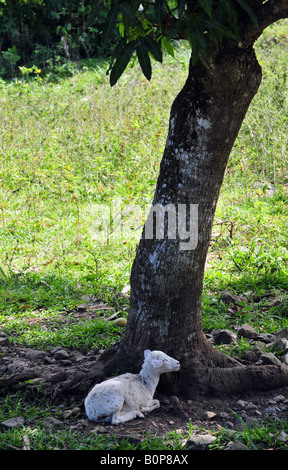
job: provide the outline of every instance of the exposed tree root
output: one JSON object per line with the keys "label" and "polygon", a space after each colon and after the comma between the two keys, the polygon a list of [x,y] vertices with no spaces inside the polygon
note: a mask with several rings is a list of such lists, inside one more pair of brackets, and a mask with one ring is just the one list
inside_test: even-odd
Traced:
{"label": "exposed tree root", "polygon": [[[243,365],[234,359],[204,344],[197,356],[186,353],[182,356],[180,373],[164,374],[161,378],[158,388],[160,392],[171,396],[176,395],[185,398],[194,398],[198,396],[214,397],[237,394],[250,391],[265,391],[288,386],[288,366],[283,364],[279,366],[273,365]],[[83,400],[93,385],[116,373],[121,373],[129,370],[133,372],[139,371],[138,363],[133,371],[125,362],[125,357],[121,356],[122,348],[114,347],[98,357],[93,366],[88,371],[73,367],[67,370],[47,373],[44,367],[19,373],[0,379],[0,390],[13,390],[20,388],[35,390],[44,393],[51,403],[61,400],[68,395],[77,395],[80,401]]]}
{"label": "exposed tree root", "polygon": [[0,380],[0,389],[3,388],[8,388],[19,383],[39,377],[39,372],[27,371],[23,373],[17,373],[12,375],[8,377],[2,378]]}
{"label": "exposed tree root", "polygon": [[194,369],[192,374],[187,374],[187,379],[181,383],[181,395],[187,398],[198,395],[213,396],[229,395],[241,393],[249,391],[260,391],[277,389],[288,385],[288,368],[285,364],[284,366],[268,365],[263,366],[257,365],[247,366],[223,368],[203,368],[196,370]]}

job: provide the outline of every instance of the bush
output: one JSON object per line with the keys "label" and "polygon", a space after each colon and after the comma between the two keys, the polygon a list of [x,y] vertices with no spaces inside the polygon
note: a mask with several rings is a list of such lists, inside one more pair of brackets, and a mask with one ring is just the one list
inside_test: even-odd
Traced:
{"label": "bush", "polygon": [[0,50],[2,62],[0,75],[6,78],[13,78],[17,70],[16,66],[19,62],[27,67],[31,66],[36,63],[38,67],[44,69],[47,65],[47,61],[54,60],[58,56],[65,59],[72,60],[109,55],[110,48],[103,49],[101,45],[100,36],[101,29],[107,17],[108,7],[96,10],[90,2],[83,2],[63,0],[28,0],[24,2],[19,0],[1,0],[1,17],[0,32],[2,53]]}

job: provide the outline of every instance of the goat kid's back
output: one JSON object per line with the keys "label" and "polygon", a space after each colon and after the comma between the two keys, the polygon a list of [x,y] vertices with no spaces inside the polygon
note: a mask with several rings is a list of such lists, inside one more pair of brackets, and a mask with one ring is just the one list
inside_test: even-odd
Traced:
{"label": "goat kid's back", "polygon": [[107,380],[99,384],[95,385],[86,398],[85,403],[86,414],[90,420],[98,422],[111,422],[114,424],[131,420],[138,416],[145,417],[142,412],[149,412],[159,407],[161,403],[157,400],[153,400],[154,393],[158,383],[160,375],[163,373],[179,370],[180,366],[178,361],[168,356],[161,351],[155,351],[145,350],[144,355],[145,359],[141,369],[140,374],[135,374],[127,373]]}

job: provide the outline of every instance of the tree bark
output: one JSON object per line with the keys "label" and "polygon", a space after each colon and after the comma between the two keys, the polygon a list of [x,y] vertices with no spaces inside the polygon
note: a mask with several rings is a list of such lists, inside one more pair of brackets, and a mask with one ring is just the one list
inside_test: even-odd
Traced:
{"label": "tree bark", "polygon": [[[102,361],[106,361],[107,371],[111,372],[111,366],[121,371],[139,371],[144,349],[159,349],[178,359],[181,364],[181,371],[176,374],[168,374],[161,379],[160,384],[173,393],[180,393],[190,396],[200,393],[235,392],[242,387],[256,387],[254,370],[245,368],[236,361],[212,348],[203,334],[201,322],[201,301],[205,262],[210,240],[214,214],[229,155],[248,108],[261,83],[261,71],[253,47],[244,48],[226,45],[213,52],[209,60],[203,59],[195,66],[190,65],[188,80],[172,105],[168,137],[157,183],[153,206],[159,205],[166,208],[185,207],[189,215],[190,204],[198,206],[198,245],[188,250],[179,233],[169,226],[169,210],[166,215],[164,239],[157,239],[157,232],[154,239],[147,239],[147,233],[144,229],[131,272],[131,296],[130,311],[124,336],[116,348],[102,356]],[[271,370],[263,374],[267,379],[258,382],[261,388],[271,385]],[[288,374],[285,370],[281,372],[281,384],[288,383]]]}
{"label": "tree bark", "polygon": [[210,59],[208,63],[201,62],[196,66],[190,66],[189,75],[184,87],[174,102],[171,111],[169,131],[156,189],[153,205],[179,207],[179,203],[187,208],[188,216],[190,204],[198,205],[198,242],[196,248],[189,249],[189,242],[186,247],[178,232],[176,239],[170,239],[167,232],[165,239],[146,240],[145,230],[136,255],[131,274],[131,309],[124,340],[128,344],[136,350],[146,346],[150,348],[165,348],[168,354],[181,354],[198,349],[203,340],[201,321],[201,299],[205,262],[210,240],[214,214],[229,155],[249,105],[258,89],[261,79],[261,70],[252,48],[245,51],[224,48]]}

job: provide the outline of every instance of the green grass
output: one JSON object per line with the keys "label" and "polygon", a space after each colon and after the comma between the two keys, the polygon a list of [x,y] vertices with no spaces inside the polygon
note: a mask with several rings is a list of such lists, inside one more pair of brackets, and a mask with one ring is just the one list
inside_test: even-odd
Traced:
{"label": "green grass", "polygon": [[[135,223],[127,212],[128,204],[137,204],[144,208],[152,199],[168,128],[169,112],[173,99],[184,83],[187,73],[189,55],[184,45],[178,50],[176,62],[167,57],[163,66],[155,63],[152,82],[147,83],[138,67],[129,70],[112,90],[109,85],[104,61],[90,61],[77,67],[73,63],[49,70],[46,76],[41,73],[25,74],[13,82],[0,82],[0,326],[13,342],[43,348],[59,345],[86,350],[99,344],[104,348],[118,340],[123,331],[100,318],[79,321],[73,313],[84,294],[95,295],[116,308],[122,301],[126,310],[129,302],[116,297],[128,281],[143,218],[143,212]],[[267,309],[267,300],[245,306],[234,317],[219,299],[220,291],[230,289],[237,293],[253,292],[259,294],[272,289],[288,296],[288,250],[287,227],[288,178],[287,161],[288,109],[287,50],[288,22],[284,21],[267,30],[257,45],[257,53],[263,69],[262,85],[248,112],[232,152],[216,213],[204,284],[203,307],[203,327],[207,332],[214,328],[229,328],[231,324],[252,323],[258,331],[272,332],[288,327],[288,302],[280,308]],[[77,433],[72,431],[46,432],[37,419],[46,412],[41,402],[31,409],[20,396],[4,398],[1,418],[6,419],[18,403],[34,426],[24,427],[35,448],[77,448]],[[81,448],[111,448],[117,444],[101,436],[87,437]],[[4,443],[21,446],[23,430],[0,433]],[[269,441],[266,426],[261,432],[249,431],[255,447]],[[222,431],[212,447],[220,449],[227,436]],[[239,354],[250,345],[243,340],[236,351],[231,349],[231,354]],[[119,235],[119,211],[125,219],[125,228]],[[157,437],[153,444],[147,439],[147,446],[165,447]],[[107,211],[114,200],[113,211],[108,217]],[[243,442],[249,439],[242,434]]]}
{"label": "green grass", "polygon": [[44,277],[34,273],[19,274],[4,278],[1,283],[0,298],[0,310],[1,328],[9,337],[10,341],[44,349],[58,345],[85,350],[96,346],[107,347],[114,341],[119,340],[121,328],[113,326],[113,322],[105,322],[105,312],[99,308],[97,317],[90,320],[80,319],[74,314],[81,301],[81,294],[85,291],[67,279],[50,275]]}
{"label": "green grass", "polygon": [[251,450],[287,450],[287,443],[282,442],[279,438],[280,431],[284,431],[287,435],[288,425],[287,420],[281,420],[273,421],[268,420],[260,425],[245,425],[242,420],[244,431],[237,431],[232,433],[228,430],[224,428],[217,434],[216,439],[210,447],[211,450],[223,450],[229,441],[239,441],[246,445]]}

